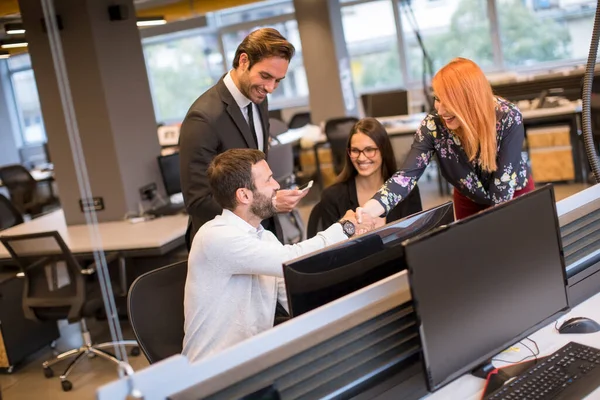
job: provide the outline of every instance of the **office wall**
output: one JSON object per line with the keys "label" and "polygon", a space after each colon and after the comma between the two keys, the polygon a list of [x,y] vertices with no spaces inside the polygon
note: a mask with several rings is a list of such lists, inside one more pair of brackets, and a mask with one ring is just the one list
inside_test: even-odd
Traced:
{"label": "office wall", "polygon": [[[156,182],[160,193],[165,194],[155,157],[160,153],[151,98],[139,35],[135,22],[132,0],[115,1],[103,0],[56,0],[55,5],[57,14],[61,16],[63,28],[60,32],[68,79],[77,123],[93,196],[103,198],[105,209],[97,213],[99,221],[121,220],[127,212],[136,212],[140,201],[139,188],[151,182]],[[29,43],[29,47],[47,133],[49,148],[54,160],[56,178],[67,223],[74,224],[86,222],[78,204],[81,197],[70,143],[47,35],[43,32],[40,22],[43,17],[40,3],[22,0],[20,4]],[[110,21],[108,17],[108,5],[120,4],[130,8],[129,19],[122,21]]]}

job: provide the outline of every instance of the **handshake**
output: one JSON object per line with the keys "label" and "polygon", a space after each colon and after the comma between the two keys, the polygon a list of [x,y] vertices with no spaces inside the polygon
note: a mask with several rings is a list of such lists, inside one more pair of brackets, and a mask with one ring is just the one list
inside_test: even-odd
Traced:
{"label": "handshake", "polygon": [[365,212],[359,207],[356,211],[348,210],[342,218],[342,220],[347,220],[353,223],[355,227],[355,234],[360,235],[371,231],[376,228],[381,226],[385,223],[385,219],[379,218],[372,218],[369,214]]}

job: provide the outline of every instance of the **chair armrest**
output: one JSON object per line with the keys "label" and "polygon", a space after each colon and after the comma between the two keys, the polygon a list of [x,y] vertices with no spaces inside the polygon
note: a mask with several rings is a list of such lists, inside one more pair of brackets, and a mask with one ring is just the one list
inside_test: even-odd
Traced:
{"label": "chair armrest", "polygon": [[[86,268],[82,268],[80,272],[84,275],[91,275],[95,273],[97,269],[96,261]],[[107,265],[114,261],[118,260],[121,256],[120,253],[109,253],[111,254],[105,255],[106,265],[107,263]]]}

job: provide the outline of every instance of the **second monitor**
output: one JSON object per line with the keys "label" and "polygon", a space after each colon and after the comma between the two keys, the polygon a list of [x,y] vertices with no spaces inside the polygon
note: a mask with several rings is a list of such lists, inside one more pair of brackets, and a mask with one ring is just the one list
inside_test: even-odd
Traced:
{"label": "second monitor", "polygon": [[454,219],[452,203],[448,202],[432,209],[418,213],[386,225],[372,232],[290,261],[283,264],[290,316],[297,316],[358,290],[405,269],[402,257],[402,241],[440,226],[452,223]]}
{"label": "second monitor", "polygon": [[455,223],[404,243],[406,262],[408,267],[412,296],[418,319],[427,382],[430,390],[436,390],[468,371],[484,377],[491,367],[490,358],[556,318],[568,309],[566,290],[566,278],[553,191],[551,185],[539,189]]}

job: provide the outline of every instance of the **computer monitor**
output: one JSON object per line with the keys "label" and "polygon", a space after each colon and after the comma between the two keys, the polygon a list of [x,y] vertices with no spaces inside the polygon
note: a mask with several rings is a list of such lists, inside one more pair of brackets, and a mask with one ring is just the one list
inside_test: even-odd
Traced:
{"label": "computer monitor", "polygon": [[449,202],[439,206],[388,224],[372,232],[290,261],[283,264],[289,310],[292,317],[300,315],[378,281],[404,269],[401,241],[443,225],[452,223],[454,219],[452,203]]}
{"label": "computer monitor", "polygon": [[180,172],[180,165],[179,152],[167,155],[158,157],[158,161],[165,189],[168,196],[170,196],[181,193]]}
{"label": "computer monitor", "polygon": [[30,145],[22,147],[19,150],[21,161],[21,163],[30,169],[38,167],[46,166],[50,161],[47,149],[47,145],[45,144]]}
{"label": "computer monitor", "polygon": [[401,115],[405,115],[409,114],[409,106],[408,91],[404,90],[394,90],[392,91],[387,91],[371,93],[366,93],[361,95],[361,99],[365,115],[365,116],[375,118]]}
{"label": "computer monitor", "polygon": [[479,376],[476,371],[481,367],[487,370],[491,364],[491,357],[555,319],[569,309],[566,288],[566,278],[554,195],[551,185],[539,189],[455,223],[404,242],[405,261],[408,267],[412,297],[419,325],[426,379],[430,391],[436,390],[469,371]]}

